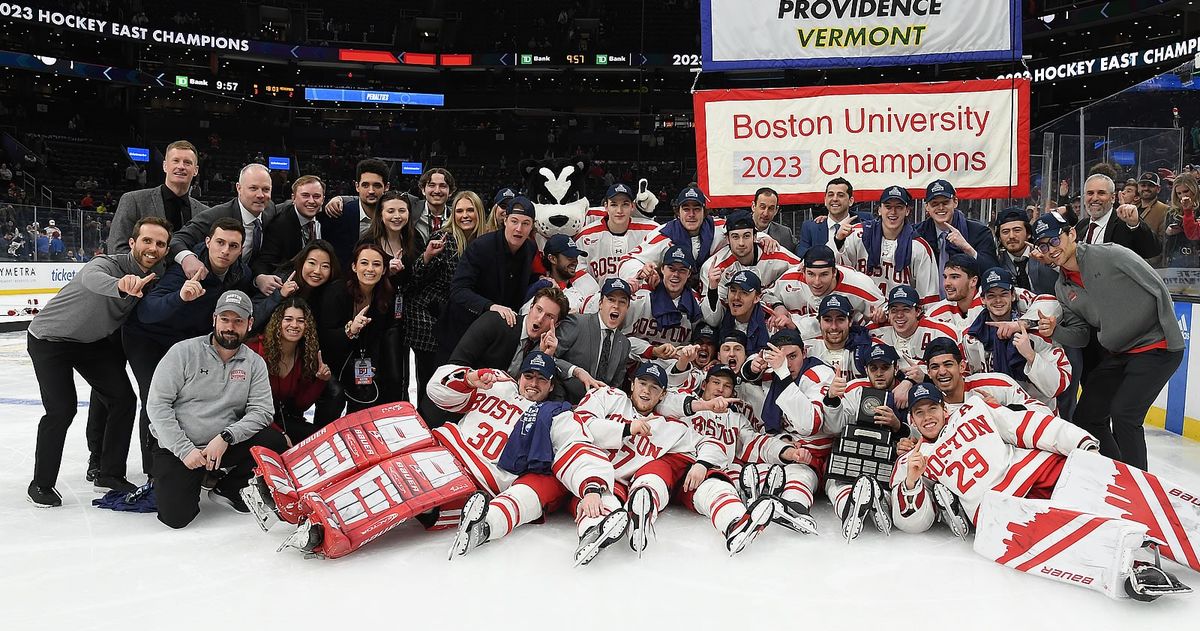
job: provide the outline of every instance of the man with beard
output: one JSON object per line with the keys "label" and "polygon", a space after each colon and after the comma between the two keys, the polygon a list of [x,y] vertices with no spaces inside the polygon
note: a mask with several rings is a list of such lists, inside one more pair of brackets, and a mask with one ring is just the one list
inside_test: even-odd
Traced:
{"label": "man with beard", "polygon": [[1014,284],[1018,287],[1039,294],[1053,294],[1054,285],[1059,273],[1049,266],[1033,257],[1033,249],[1029,241],[1031,234],[1031,226],[1027,213],[1022,209],[1013,207],[1001,211],[996,222],[996,235],[1000,245],[999,254],[1000,266],[1007,270],[1014,278]]}
{"label": "man with beard", "polygon": [[922,296],[922,305],[938,300],[938,285],[939,273],[935,253],[927,242],[919,236],[908,220],[913,208],[913,198],[903,186],[891,186],[884,191],[880,199],[879,216],[855,225],[843,221],[829,246],[838,253],[839,261],[871,278],[880,295],[884,295],[898,284],[914,286]]}
{"label": "man with beard", "polygon": [[39,423],[35,452],[34,477],[28,488],[29,501],[39,507],[61,506],[61,496],[55,489],[68,429],[78,407],[73,372],[77,371],[103,401],[107,409],[94,482],[98,488],[128,491],[134,488],[125,478],[125,468],[137,399],[125,373],[124,358],[117,350],[111,337],[143,296],[147,286],[163,271],[160,263],[167,251],[170,225],[160,217],[142,217],[135,225],[129,253],[96,257],[87,263],[28,325],[27,342],[45,412]]}
{"label": "man with beard", "polygon": [[726,291],[723,285],[741,270],[751,270],[758,276],[764,287],[770,287],[789,270],[799,268],[802,261],[786,250],[780,249],[770,254],[765,253],[756,241],[756,226],[750,214],[744,211],[738,211],[726,217],[726,230],[728,245],[720,250],[701,267],[702,293],[707,294],[710,289],[717,289],[721,300],[726,300]]}
{"label": "man with beard", "polygon": [[1084,208],[1086,215],[1075,227],[1078,242],[1090,245],[1113,243],[1129,248],[1145,260],[1161,255],[1161,244],[1147,223],[1141,221],[1137,206],[1130,204],[1120,205],[1114,209],[1115,185],[1110,177],[1100,174],[1094,174],[1085,180],[1084,199]]}
{"label": "man with beard", "polygon": [[564,381],[567,400],[576,404],[586,392],[609,386],[619,387],[626,376],[626,364],[630,356],[631,344],[621,330],[628,311],[632,288],[624,281],[615,277],[607,280],[600,291],[601,299],[598,313],[574,315],[564,320],[557,331],[558,343],[556,355],[557,368]]}
{"label": "man with beard", "polygon": [[[991,233],[985,224],[969,219],[957,209],[959,201],[953,186],[947,180],[936,180],[927,186],[925,195],[926,219],[915,227],[916,233],[932,247],[937,265],[936,270],[940,277],[949,259],[958,254],[964,254],[978,260],[981,268],[989,268],[997,265],[995,258],[996,246]],[[942,298],[947,298],[943,286]]]}
{"label": "man with beard", "polygon": [[870,335],[864,327],[851,324],[852,311],[849,300],[844,296],[834,293],[822,299],[818,312],[819,324],[821,333],[820,337],[806,340],[805,347],[806,355],[816,358],[830,366],[843,378],[848,381],[865,375],[855,358],[870,351]]}
{"label": "man with beard", "polygon": [[[380,197],[390,188],[388,165],[380,159],[369,158],[360,161],[356,167],[355,185],[357,197],[335,196],[326,204],[325,213],[319,216],[323,237],[334,246],[335,252],[344,269],[348,270],[353,260],[353,253],[361,236],[369,230],[371,220],[378,209]],[[416,221],[415,209],[410,214],[410,221]],[[422,236],[428,239],[428,233]]]}
{"label": "man with beard", "polygon": [[220,296],[213,314],[213,333],[182,341],[171,348],[159,364],[151,384],[147,406],[154,440],[154,478],[159,521],[175,529],[186,527],[199,512],[199,495],[205,474],[223,469],[229,470],[209,493],[209,498],[242,514],[250,512],[239,494],[252,475],[251,447],[262,446],[279,453],[288,448],[282,433],[269,428],[274,411],[268,368],[263,358],[242,344],[252,325],[252,302],[242,291],[228,291]]}
{"label": "man with beard", "polygon": [[820,336],[817,312],[822,299],[835,292],[842,295],[850,301],[853,308],[853,323],[865,325],[868,320],[885,321],[884,296],[870,277],[852,269],[836,264],[835,252],[824,244],[810,247],[804,256],[803,268],[787,272],[770,288],[764,293],[763,300],[772,310],[769,323],[776,330],[786,328],[797,329],[805,339]]}
{"label": "man with beard", "polygon": [[265,229],[261,253],[255,259],[252,269],[255,275],[274,274],[285,279],[291,270],[281,268],[289,263],[293,257],[311,242],[322,237],[322,228],[318,219],[318,214],[324,202],[325,190],[324,182],[317,176],[305,175],[300,177],[293,183],[291,205],[281,204],[279,216]]}
{"label": "man with beard", "polygon": [[[571,311],[577,311],[585,298],[594,294],[600,288],[597,282],[588,272],[587,267],[579,268],[580,257],[587,258],[588,254],[579,248],[575,239],[563,234],[551,236],[547,241],[541,255],[546,275],[531,284],[527,293],[530,297],[543,287],[555,285],[567,296]],[[520,311],[526,313],[528,303]]]}
{"label": "man with beard", "polygon": [[621,260],[628,254],[643,243],[648,236],[660,227],[651,221],[633,219],[634,211],[639,207],[633,191],[627,184],[617,183],[608,188],[603,201],[604,218],[599,222],[589,225],[574,236],[578,247],[587,254],[588,271],[597,283],[603,283],[609,278],[617,275]]}
{"label": "man with beard", "polygon": [[1140,217],[1142,222],[1146,223],[1157,238],[1161,239],[1165,228],[1165,220],[1170,207],[1160,200],[1161,183],[1159,175],[1153,172],[1144,172],[1137,182],[1137,203]]}

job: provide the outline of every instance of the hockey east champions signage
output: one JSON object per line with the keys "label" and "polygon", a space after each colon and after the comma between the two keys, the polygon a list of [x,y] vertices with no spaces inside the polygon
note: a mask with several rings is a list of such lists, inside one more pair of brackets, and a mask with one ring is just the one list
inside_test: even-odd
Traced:
{"label": "hockey east champions signage", "polygon": [[191,33],[126,24],[31,6],[23,3],[0,2],[0,17],[96,34],[100,36],[121,38],[152,43],[167,44],[197,48],[246,52],[250,50],[250,40],[215,35]]}
{"label": "hockey east champions signage", "polygon": [[1016,0],[701,0],[702,63],[705,71],[715,71],[790,67],[821,68],[924,64],[1021,59],[1020,7]]}
{"label": "hockey east champions signage", "polygon": [[960,198],[1021,197],[1029,193],[1029,80],[1023,79],[953,82],[745,90],[698,91],[694,96],[699,181],[715,207],[748,206],[759,187],[771,187],[780,193],[782,203],[820,203],[826,182],[842,176],[854,184],[857,198],[869,200],[891,185],[902,185],[919,195],[931,180],[943,178],[953,182]]}

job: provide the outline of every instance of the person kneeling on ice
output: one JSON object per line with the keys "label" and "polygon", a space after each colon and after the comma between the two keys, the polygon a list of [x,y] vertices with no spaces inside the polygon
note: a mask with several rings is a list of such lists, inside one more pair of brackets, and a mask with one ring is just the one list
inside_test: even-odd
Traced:
{"label": "person kneeling on ice", "polygon": [[[964,529],[971,522],[977,526],[974,551],[999,563],[1024,572],[1094,589],[1116,599],[1123,593],[1140,600],[1152,600],[1162,595],[1192,591],[1159,567],[1158,552],[1200,570],[1191,539],[1200,533],[1200,513],[1182,497],[1196,497],[1150,474],[1097,454],[1099,442],[1084,430],[1060,418],[1034,410],[1016,411],[974,397],[948,416],[940,390],[924,383],[911,391],[910,418],[923,440],[898,461],[893,479],[892,504],[898,527],[914,533],[930,528],[936,512]],[[1141,548],[1150,548],[1156,558],[1152,564],[1134,558]]]}
{"label": "person kneeling on ice", "polygon": [[[754,504],[749,509],[739,500],[728,478],[718,466],[727,456],[716,442],[700,437],[686,422],[660,415],[655,410],[663,398],[667,384],[666,368],[650,362],[643,362],[635,372],[630,396],[614,388],[595,390],[582,400],[576,410],[598,446],[611,451],[617,483],[616,495],[626,499],[631,548],[640,556],[646,547],[657,516],[676,491],[683,504],[712,519],[714,526],[726,536],[726,545],[731,554],[742,550],[771,520],[774,508],[770,502]],[[583,534],[576,556],[577,565],[588,563],[603,548],[618,540],[623,532],[592,530],[601,521],[580,511],[576,514]],[[619,509],[617,498],[605,495],[602,502],[610,511]]]}
{"label": "person kneeling on ice", "polygon": [[[613,470],[604,453],[590,442],[583,425],[566,402],[548,401],[556,368],[554,357],[535,350],[524,358],[516,383],[503,373],[488,371],[466,371],[460,384],[444,380],[446,388],[431,381],[429,392],[432,400],[451,411],[469,410],[459,424],[443,426],[458,436],[453,442],[460,449],[467,445],[465,462],[477,479],[488,482],[468,498],[462,510],[457,534],[450,551],[450,560],[486,543],[505,536],[518,526],[539,519],[573,493],[580,499],[579,513],[603,519],[623,532],[627,519],[620,509],[611,512],[602,509],[602,499],[613,487]],[[447,366],[435,373],[435,379],[448,368],[463,368]],[[494,406],[487,405],[486,400],[498,398]],[[496,424],[497,415],[508,420]]]}

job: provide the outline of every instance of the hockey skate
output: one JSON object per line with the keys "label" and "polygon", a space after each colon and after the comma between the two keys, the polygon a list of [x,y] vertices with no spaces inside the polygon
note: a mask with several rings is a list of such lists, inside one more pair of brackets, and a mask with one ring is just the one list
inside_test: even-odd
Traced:
{"label": "hockey skate", "polygon": [[818,534],[816,522],[809,513],[809,509],[801,504],[781,499],[777,497],[771,497],[776,506],[773,521],[785,527],[802,534],[813,535]]}
{"label": "hockey skate", "polygon": [[782,465],[772,465],[768,470],[758,489],[758,496],[765,496],[778,497],[786,483],[786,474]]}
{"label": "hockey skate", "polygon": [[610,513],[600,522],[589,528],[581,537],[574,555],[574,566],[578,567],[589,563],[605,548],[621,539],[625,534],[630,522],[629,514],[623,507]]}
{"label": "hockey skate", "polygon": [[1191,593],[1192,589],[1178,580],[1175,576],[1167,572],[1161,568],[1161,559],[1157,544],[1152,541],[1148,541],[1145,546],[1152,549],[1154,554],[1154,562],[1135,561],[1133,568],[1125,583],[1125,591],[1132,599],[1144,602],[1151,602],[1164,595]]}
{"label": "hockey skate", "polygon": [[868,478],[872,484],[873,488],[873,508],[871,512],[871,516],[874,523],[878,530],[886,536],[890,536],[890,532],[892,528],[892,520],[890,516],[890,512],[891,508],[888,499],[888,494],[883,488],[880,482],[874,479]]}
{"label": "hockey skate", "polygon": [[274,501],[261,476],[256,476],[249,481],[247,486],[241,489],[240,494],[246,505],[255,518],[256,522],[264,532],[268,532],[270,528],[280,521]]}
{"label": "hockey skate", "polygon": [[302,521],[296,529],[278,548],[277,553],[289,548],[294,548],[309,554],[315,554],[314,550],[323,542],[324,536],[323,527],[319,524],[309,521]]}
{"label": "hockey skate", "polygon": [[965,541],[971,530],[971,524],[958,499],[945,485],[935,481],[932,490],[932,494],[939,518],[949,526],[954,535]]}
{"label": "hockey skate", "polygon": [[770,523],[776,510],[775,503],[770,497],[760,497],[747,507],[747,513],[737,521],[733,522],[726,531],[726,544],[731,557],[745,549]]}
{"label": "hockey skate", "polygon": [[759,496],[760,478],[760,470],[758,464],[751,463],[745,465],[740,472],[738,480],[738,488],[744,502],[748,504],[754,501]]}
{"label": "hockey skate", "polygon": [[479,546],[488,541],[490,534],[490,527],[486,520],[489,504],[488,496],[481,491],[477,491],[468,498],[463,506],[456,536],[449,553],[449,561],[456,556],[462,556],[472,549]]}
{"label": "hockey skate", "polygon": [[634,489],[628,500],[627,507],[630,523],[630,547],[640,558],[648,543],[649,536],[653,534],[653,522],[656,515],[656,511],[651,491],[646,487],[639,487]]}
{"label": "hockey skate", "polygon": [[842,521],[842,534],[848,544],[860,534],[867,515],[873,511],[876,504],[877,489],[873,480],[864,476],[858,478],[855,482]]}

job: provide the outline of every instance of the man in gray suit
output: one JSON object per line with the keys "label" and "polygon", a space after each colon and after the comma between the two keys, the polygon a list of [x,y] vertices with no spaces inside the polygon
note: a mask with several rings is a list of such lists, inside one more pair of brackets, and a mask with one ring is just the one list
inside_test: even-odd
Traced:
{"label": "man in gray suit", "polygon": [[[171,237],[170,258],[182,266],[185,274],[189,278],[198,273],[200,281],[207,277],[207,268],[191,250],[201,244],[211,232],[212,224],[221,217],[235,218],[242,222],[245,229],[245,238],[241,258],[253,269],[255,258],[260,252],[264,230],[278,213],[271,199],[272,182],[270,172],[264,164],[250,163],[241,169],[236,187],[237,197],[228,202],[213,207],[195,216]],[[254,278],[254,284],[263,294],[268,295],[282,286],[282,281],[274,274],[260,274]]]}
{"label": "man in gray suit", "polygon": [[789,252],[795,252],[797,244],[792,230],[774,220],[777,216],[780,209],[778,193],[773,188],[765,187],[759,189],[755,195],[751,211],[757,232],[766,234],[777,241],[781,247]]}
{"label": "man in gray suit", "polygon": [[153,216],[167,219],[176,232],[195,216],[208,209],[206,205],[188,195],[192,182],[198,173],[198,156],[196,148],[188,141],[180,140],[168,144],[162,166],[165,176],[164,184],[156,187],[126,192],[119,199],[107,241],[107,254],[129,253],[129,242],[134,224],[142,217]]}
{"label": "man in gray suit", "polygon": [[625,374],[625,367],[631,351],[631,343],[621,331],[627,313],[632,292],[631,286],[621,278],[611,277],[601,287],[601,299],[598,313],[572,315],[560,324],[557,331],[558,345],[555,354],[557,367],[564,382],[567,401],[577,404],[588,391],[610,386],[619,387]]}

